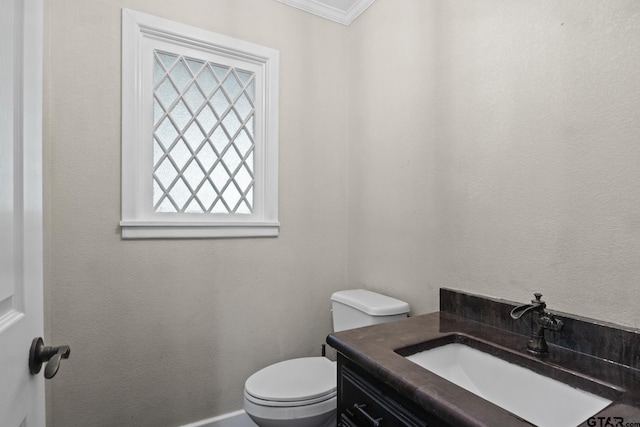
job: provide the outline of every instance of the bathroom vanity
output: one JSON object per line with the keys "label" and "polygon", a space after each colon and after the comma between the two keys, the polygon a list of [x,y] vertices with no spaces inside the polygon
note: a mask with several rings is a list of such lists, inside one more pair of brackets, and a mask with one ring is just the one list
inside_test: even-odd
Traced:
{"label": "bathroom vanity", "polygon": [[[358,426],[507,426],[556,425],[613,426],[640,425],[640,337],[638,332],[562,313],[555,313],[565,323],[562,331],[548,333],[549,353],[543,356],[531,354],[527,349],[530,326],[526,319],[516,322],[508,316],[516,303],[442,289],[440,312],[407,318],[396,322],[339,332],[328,336],[327,342],[338,351],[338,426]],[[522,402],[526,415],[516,415],[500,402],[492,403],[468,390],[449,381],[411,360],[417,354],[452,344],[479,351],[488,358],[500,362],[486,381],[501,384],[500,388],[514,386],[516,391],[535,387],[528,377],[518,378],[502,372],[500,363],[526,369],[546,379],[550,378],[573,393],[577,389],[604,402],[576,422],[563,420],[568,410],[565,396],[554,399],[554,387],[543,386],[542,392],[535,390]],[[539,396],[550,397],[543,405],[535,401]],[[537,412],[547,417],[536,418]],[[528,410],[534,410],[532,419]]]}
{"label": "bathroom vanity", "polygon": [[419,427],[432,426],[450,426],[416,404],[362,369],[355,363],[339,354],[338,359],[338,426],[346,427],[367,426],[404,426]]}

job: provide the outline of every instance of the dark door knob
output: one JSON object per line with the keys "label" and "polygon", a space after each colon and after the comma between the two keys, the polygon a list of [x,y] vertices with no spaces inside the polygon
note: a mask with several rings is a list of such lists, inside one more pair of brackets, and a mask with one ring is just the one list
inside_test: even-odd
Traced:
{"label": "dark door knob", "polygon": [[44,374],[45,378],[50,379],[54,377],[59,369],[61,360],[69,358],[70,352],[70,347],[66,345],[57,347],[45,346],[42,337],[33,338],[29,356],[29,366],[31,374],[34,375],[40,372],[43,363],[47,363]]}

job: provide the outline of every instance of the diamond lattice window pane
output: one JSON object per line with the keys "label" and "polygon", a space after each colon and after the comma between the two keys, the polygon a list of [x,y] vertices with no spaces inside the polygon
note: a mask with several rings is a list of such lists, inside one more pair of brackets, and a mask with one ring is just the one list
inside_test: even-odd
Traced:
{"label": "diamond lattice window pane", "polygon": [[248,188],[252,181],[252,177],[248,170],[243,166],[238,172],[235,176],[235,180],[241,190],[245,190]]}
{"label": "diamond lattice window pane", "polygon": [[171,122],[171,121],[167,116],[161,123],[158,127],[155,133],[157,139],[164,147],[168,147],[172,144],[175,139],[179,134],[178,132]]}
{"label": "diamond lattice window pane", "polygon": [[178,129],[182,131],[193,117],[182,100],[180,100],[173,109],[170,113],[170,115],[174,122],[178,127]]}
{"label": "diamond lattice window pane", "polygon": [[213,144],[213,146],[218,153],[222,153],[226,147],[229,143],[229,139],[224,131],[221,126],[218,126],[211,136],[210,140]]}
{"label": "diamond lattice window pane", "polygon": [[237,189],[234,184],[230,184],[224,192],[223,195],[223,199],[227,205],[230,211],[234,211],[238,202],[241,200],[241,195]]}
{"label": "diamond lattice window pane", "polygon": [[242,157],[245,157],[249,151],[253,146],[253,142],[249,136],[246,130],[243,129],[240,133],[236,138],[234,142],[235,145],[238,149]]}
{"label": "diamond lattice window pane", "polygon": [[200,112],[197,117],[197,119],[202,127],[205,129],[213,129],[213,128],[217,122],[217,119],[209,105],[206,105]]}
{"label": "diamond lattice window pane", "polygon": [[153,202],[154,206],[155,206],[163,195],[164,193],[160,187],[157,181],[158,180],[154,180],[153,185]]}
{"label": "diamond lattice window pane", "polygon": [[253,78],[253,73],[241,70],[236,70],[236,73],[241,82],[243,86],[246,86]]}
{"label": "diamond lattice window pane", "polygon": [[215,92],[211,100],[212,105],[214,110],[218,117],[221,117],[228,108],[230,104],[224,94],[222,89]]}
{"label": "diamond lattice window pane", "polygon": [[197,157],[207,174],[211,169],[218,158],[218,157],[209,143],[206,143],[198,153]]}
{"label": "diamond lattice window pane", "polygon": [[195,189],[199,187],[205,177],[205,173],[202,170],[198,163],[194,159],[189,165],[186,169],[183,175],[186,179],[191,188],[195,190]]}
{"label": "diamond lattice window pane", "polygon": [[156,209],[157,212],[168,212],[173,213],[177,212],[177,210],[168,197],[165,197],[160,204]]}
{"label": "diamond lattice window pane", "polygon": [[210,176],[213,182],[213,184],[218,190],[222,190],[227,183],[231,180],[229,175],[224,167],[220,161],[214,168]]}
{"label": "diamond lattice window pane", "polygon": [[169,195],[173,201],[177,204],[180,211],[184,210],[185,205],[192,193],[184,182],[182,178],[180,178],[171,189]]}
{"label": "diamond lattice window pane", "polygon": [[182,59],[171,69],[169,74],[173,82],[180,92],[183,92],[187,86],[193,79],[187,67]]}
{"label": "diamond lattice window pane", "polygon": [[245,91],[248,95],[250,97],[251,101],[255,101],[255,85],[253,80],[252,80],[247,87],[246,91]]}
{"label": "diamond lattice window pane", "polygon": [[180,139],[175,145],[171,151],[170,150],[169,156],[175,163],[175,164],[179,170],[182,170],[185,165],[191,158],[191,153],[189,149],[183,139]]}
{"label": "diamond lattice window pane", "polygon": [[201,188],[197,191],[197,196],[204,206],[206,211],[210,211],[213,203],[217,197],[217,193],[209,181],[205,181]]}
{"label": "diamond lattice window pane", "polygon": [[185,212],[190,213],[203,213],[204,211],[203,209],[198,202],[198,200],[194,198],[188,205],[185,210]]}
{"label": "diamond lattice window pane", "polygon": [[160,161],[162,156],[164,155],[164,151],[161,146],[156,139],[155,141],[154,139],[154,146],[153,150],[154,158],[154,164],[159,164]]}
{"label": "diamond lattice window pane", "polygon": [[211,67],[214,71],[219,81],[221,81],[225,78],[229,71],[229,67],[224,66],[216,64],[210,64]]}
{"label": "diamond lattice window pane", "polygon": [[249,119],[244,127],[248,132],[251,137],[254,137],[254,123],[253,114]]}
{"label": "diamond lattice window pane", "polygon": [[164,112],[165,112],[161,105],[157,99],[158,98],[154,98],[154,126],[156,126],[159,121],[163,116]]}
{"label": "diamond lattice window pane", "polygon": [[178,57],[177,55],[164,52],[156,52],[157,56],[163,65],[165,70],[167,70],[171,68],[171,67],[175,62]]}
{"label": "diamond lattice window pane", "polygon": [[169,78],[165,78],[160,84],[154,91],[157,97],[162,104],[167,108],[172,104],[179,94]]}
{"label": "diamond lattice window pane", "polygon": [[[253,187],[252,185],[249,189],[249,191],[247,193],[247,198],[246,196],[245,200],[253,200]],[[249,206],[250,208],[252,207],[250,206]]]}
{"label": "diamond lattice window pane", "polygon": [[211,209],[211,213],[220,213],[225,214],[229,213],[229,210],[222,201],[221,199],[217,199],[219,200],[215,203]]}
{"label": "diamond lattice window pane", "polygon": [[178,175],[178,173],[172,163],[168,156],[158,167],[155,172],[155,177],[160,185],[161,184],[164,188],[168,188],[174,180]]}
{"label": "diamond lattice window pane", "polygon": [[243,214],[247,214],[251,213],[251,209],[246,202],[246,200],[243,200],[240,204],[236,210],[236,213]]}
{"label": "diamond lattice window pane", "polygon": [[224,155],[222,160],[232,173],[233,173],[240,164],[241,160],[234,148],[230,148]]}
{"label": "diamond lattice window pane", "polygon": [[218,85],[218,81],[209,67],[205,67],[197,78],[197,83],[206,94],[212,93]]}
{"label": "diamond lattice window pane", "polygon": [[162,66],[160,59],[156,58],[155,57],[154,72],[154,78],[153,82],[155,86],[156,85],[164,75],[164,69]]}
{"label": "diamond lattice window pane", "polygon": [[236,115],[232,110],[225,117],[222,122],[229,135],[235,135],[240,128],[242,124],[238,119]]}
{"label": "diamond lattice window pane", "polygon": [[200,128],[196,122],[194,121],[187,129],[184,134],[185,139],[194,152],[198,149],[202,141],[204,140],[205,136]]}
{"label": "diamond lattice window pane", "polygon": [[196,76],[198,75],[204,64],[204,61],[203,61],[192,59],[187,58],[185,61],[189,67],[193,75]]}
{"label": "diamond lattice window pane", "polygon": [[240,92],[242,88],[238,81],[233,73],[229,73],[228,77],[227,77],[223,83],[223,89],[227,94],[233,101]]}
{"label": "diamond lattice window pane", "polygon": [[240,119],[244,121],[253,111],[253,107],[248,98],[246,94],[243,93],[235,104],[236,111],[239,113]]}
{"label": "diamond lattice window pane", "polygon": [[154,188],[153,203],[156,212],[251,214],[253,209],[254,164],[253,164],[255,100],[255,74],[249,71],[156,50],[154,58],[154,96],[153,181]]}
{"label": "diamond lattice window pane", "polygon": [[194,84],[187,91],[184,96],[185,100],[193,112],[197,111],[203,104],[204,97],[198,88],[198,86]]}
{"label": "diamond lattice window pane", "polygon": [[[245,164],[249,165],[253,165],[254,163],[253,155],[253,151],[251,151],[245,163]],[[250,170],[253,171],[253,169],[251,166]]]}

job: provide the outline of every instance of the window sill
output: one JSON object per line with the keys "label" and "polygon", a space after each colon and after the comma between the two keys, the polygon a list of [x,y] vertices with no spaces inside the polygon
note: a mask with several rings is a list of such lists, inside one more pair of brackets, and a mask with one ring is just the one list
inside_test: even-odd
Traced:
{"label": "window sill", "polygon": [[122,221],[120,224],[122,231],[121,235],[123,239],[186,239],[209,238],[235,238],[258,237],[277,237],[279,233],[279,223],[238,223],[218,224],[200,223],[182,224],[155,222]]}

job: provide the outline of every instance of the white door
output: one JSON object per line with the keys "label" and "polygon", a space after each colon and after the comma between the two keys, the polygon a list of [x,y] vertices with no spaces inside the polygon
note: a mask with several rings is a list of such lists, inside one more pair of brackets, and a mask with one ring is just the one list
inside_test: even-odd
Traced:
{"label": "white door", "polygon": [[42,103],[42,0],[0,0],[0,425],[4,427],[41,427],[45,426],[44,403],[44,380],[42,374],[31,376],[28,364],[30,346],[33,338],[43,335],[42,257],[42,161],[41,157]]}

